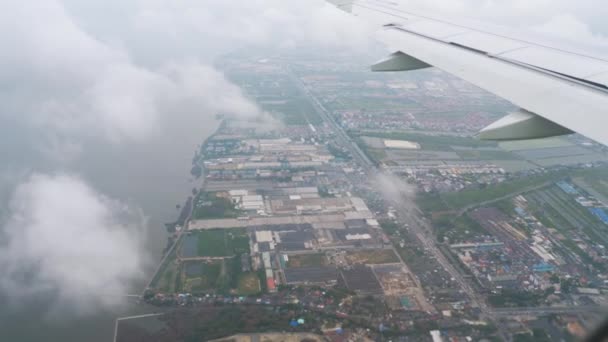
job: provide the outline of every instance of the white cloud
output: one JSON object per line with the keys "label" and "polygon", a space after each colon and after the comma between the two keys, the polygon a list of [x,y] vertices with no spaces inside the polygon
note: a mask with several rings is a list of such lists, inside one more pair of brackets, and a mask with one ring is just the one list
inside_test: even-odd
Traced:
{"label": "white cloud", "polygon": [[416,192],[416,187],[408,183],[394,174],[386,173],[379,173],[374,176],[372,181],[374,188],[381,193],[386,200],[401,204],[408,204],[415,198]]}
{"label": "white cloud", "polygon": [[583,44],[589,47],[602,48],[608,48],[608,37],[600,33],[593,32],[589,25],[581,21],[571,14],[561,14],[553,17],[548,21],[532,28],[536,31],[548,35],[552,35],[570,41],[575,41],[580,44]]}
{"label": "white cloud", "polygon": [[[232,49],[255,47],[284,47],[292,49],[326,48],[363,49],[367,47],[369,29],[365,24],[335,9],[321,0],[261,0],[239,1],[213,0],[119,0],[97,1],[65,0],[23,0],[1,2],[0,12],[0,117],[28,124],[43,140],[35,142],[56,159],[72,159],[83,152],[82,139],[93,139],[103,143],[142,143],[164,134],[164,127],[176,117],[224,114],[250,119],[268,118],[218,71],[210,65],[215,57]],[[18,187],[9,210],[10,219],[4,228],[8,244],[0,252],[0,265],[5,272],[0,276],[0,285],[4,291],[14,290],[16,300],[25,295],[56,291],[61,305],[77,307],[112,306],[120,299],[112,295],[125,291],[128,280],[140,275],[141,258],[137,242],[129,232],[138,221],[118,219],[129,209],[99,194],[75,177],[37,175]],[[497,23],[530,28],[583,40],[588,44],[601,44],[608,33],[604,18],[608,15],[608,7],[592,0],[513,0],[409,0],[407,4],[446,11]],[[383,176],[377,183],[390,196],[412,196],[411,187]],[[35,281],[23,282],[15,278],[32,269]]]}
{"label": "white cloud", "polygon": [[[227,113],[239,117],[254,117],[262,114],[257,107],[245,99],[240,91],[209,65],[199,63],[194,59],[186,61],[168,60],[155,69],[137,65],[129,55],[128,51],[102,42],[81,29],[59,2],[49,1],[43,2],[23,1],[11,5],[0,12],[0,43],[8,47],[0,57],[0,101],[0,115],[20,118],[60,145],[71,145],[84,137],[96,137],[116,142],[135,140],[140,141],[162,132],[163,120],[170,120],[172,116],[187,114],[213,116],[218,113]],[[193,106],[187,109],[183,103],[188,103]]]}
{"label": "white cloud", "polygon": [[261,0],[242,2],[210,0],[200,2],[182,1],[124,1],[92,2],[51,0],[43,1],[25,0],[0,5],[0,44],[7,47],[0,56],[0,116],[18,117],[39,131],[45,139],[43,145],[46,153],[68,160],[79,153],[79,142],[86,137],[115,142],[143,141],[159,136],[166,121],[181,115],[201,115],[213,118],[220,113],[242,118],[269,119],[235,87],[209,64],[219,54],[246,46],[278,46],[298,48],[302,44],[318,44],[328,46],[359,46],[366,42],[363,25],[320,0],[308,1]]}
{"label": "white cloud", "polygon": [[[242,6],[234,2],[141,1],[87,2],[64,0],[25,0],[16,2],[3,2],[0,6],[0,97],[0,120],[29,128],[27,135],[32,137],[31,143],[56,162],[73,161],[93,141],[103,144],[143,144],[160,140],[170,126],[173,136],[163,139],[179,139],[179,129],[174,129],[174,122],[187,122],[182,118],[202,116],[212,118],[219,114],[256,121],[269,122],[269,118],[234,85],[210,64],[218,54],[249,45],[298,47],[302,44],[359,44],[358,30],[339,23],[355,21],[320,1],[312,5],[298,1],[286,2],[275,0],[245,2]],[[141,217],[127,207],[98,193],[77,177],[67,175],[49,176],[38,173],[19,185],[7,208],[3,204],[0,213],[7,221],[0,226],[0,300],[8,299],[17,307],[26,305],[29,298],[46,297],[53,301],[54,307],[85,314],[121,304],[132,281],[142,276]],[[2,183],[3,196],[7,187]]]}
{"label": "white cloud", "polygon": [[[264,0],[242,1],[209,0],[197,1],[152,1],[125,0],[105,2],[103,6],[98,6],[95,12],[91,11],[89,5],[80,1],[65,1],[71,12],[75,13],[81,25],[98,35],[119,42],[142,60],[147,58],[140,53],[154,51],[159,56],[186,54],[197,55],[207,59],[232,49],[250,46],[286,46],[301,47],[307,44],[335,47],[360,47],[366,44],[365,36],[367,32],[365,24],[348,15],[337,10],[323,0]],[[106,16],[113,16],[112,26],[107,24]],[[170,51],[161,51],[153,46],[168,47]],[[113,15],[118,11],[122,12],[120,16]]]}
{"label": "white cloud", "polygon": [[[337,10],[322,0],[269,0],[235,1],[213,0],[198,1],[134,0],[87,2],[71,0],[24,1],[3,3],[0,13],[0,45],[8,47],[0,57],[0,115],[20,116],[52,140],[52,146],[69,148],[67,152],[74,153],[82,136],[100,138],[116,142],[148,139],[162,133],[163,121],[184,113],[213,116],[219,112],[232,112],[249,118],[262,113],[209,65],[216,56],[231,49],[258,46],[304,49],[312,46],[323,47],[366,48],[370,29],[364,23]],[[582,0],[575,3],[565,0],[520,0],[508,1],[486,0],[403,0],[406,6],[447,13],[515,26],[533,28],[537,31],[577,40],[587,45],[604,45],[608,26],[598,19],[608,15],[608,9],[593,0]],[[222,95],[222,101],[216,101],[207,94]],[[187,108],[178,102],[192,103],[195,108]],[[202,79],[193,83],[193,74]]]}
{"label": "white cloud", "polygon": [[3,228],[5,245],[0,251],[0,293],[8,294],[8,299],[17,308],[30,298],[46,297],[52,299],[52,310],[67,309],[72,313],[85,314],[116,307],[122,303],[132,281],[141,278],[143,262],[138,236],[144,223],[139,213],[118,202],[101,195],[78,178],[67,175],[50,176],[34,175],[18,186],[10,203],[9,217]]}
{"label": "white cloud", "polygon": [[[608,26],[604,19],[608,14],[608,6],[604,6],[600,0],[581,0],[577,1],[563,0],[512,0],[508,1],[494,0],[401,0],[405,5],[417,9],[422,9],[437,14],[446,13],[489,23],[527,29],[543,25],[562,18],[567,17],[571,23],[576,20],[577,25],[584,25],[594,36],[608,36]],[[564,37],[561,27],[556,26],[544,33]]]}

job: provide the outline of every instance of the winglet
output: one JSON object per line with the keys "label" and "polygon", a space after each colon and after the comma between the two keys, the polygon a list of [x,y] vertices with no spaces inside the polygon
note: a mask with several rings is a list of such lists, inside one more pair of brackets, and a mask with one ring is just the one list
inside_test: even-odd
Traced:
{"label": "winglet", "polygon": [[370,69],[374,72],[383,72],[402,71],[406,71],[417,70],[427,68],[432,66],[424,62],[402,52],[398,51],[390,55],[386,58],[374,64]]}
{"label": "winglet", "polygon": [[352,9],[354,1],[355,0],[326,0],[330,3],[334,5],[340,9],[348,13],[352,13]]}
{"label": "winglet", "polygon": [[524,109],[520,109],[519,111],[513,112],[481,130],[477,137],[483,140],[513,140],[534,139],[550,137],[574,133],[570,129],[566,128]]}

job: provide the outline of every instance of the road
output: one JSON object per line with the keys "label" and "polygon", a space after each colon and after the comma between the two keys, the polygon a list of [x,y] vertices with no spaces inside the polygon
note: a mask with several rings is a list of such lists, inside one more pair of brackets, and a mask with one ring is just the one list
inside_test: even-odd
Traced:
{"label": "road", "polygon": [[[426,250],[430,252],[441,266],[445,269],[466,294],[470,298],[472,306],[479,308],[484,318],[498,324],[496,318],[493,312],[487,305],[484,298],[478,294],[442,253],[437,246],[434,238],[432,234],[432,227],[426,222],[424,217],[420,217],[417,213],[421,212],[414,202],[410,200],[404,200],[397,203],[392,203],[397,210],[397,217],[400,222],[408,222],[410,229],[417,237],[421,242]],[[323,118],[333,129],[343,147],[350,151],[354,159],[369,177],[380,171],[377,167],[367,156],[345,131],[341,126],[311,91],[293,72],[289,67],[285,67],[295,83],[308,98],[318,112]],[[509,341],[508,334],[504,333],[503,329],[498,325],[499,332],[503,340]]]}
{"label": "road", "polygon": [[604,306],[594,306],[579,306],[557,307],[533,307],[511,308],[492,309],[494,317],[524,316],[528,315],[537,316],[552,314],[569,314],[593,312],[600,313],[604,313],[608,312],[608,307]]}
{"label": "road", "polygon": [[352,140],[340,125],[324,106],[316,97],[288,66],[283,66],[295,84],[307,97],[313,106],[321,116],[325,122],[329,124],[338,138],[343,147],[349,151],[359,166],[363,168],[367,172],[375,171],[376,167],[375,165],[359,147],[356,142]]}
{"label": "road", "polygon": [[551,185],[555,182],[549,181],[543,183],[539,185],[527,187],[518,191],[513,192],[503,196],[499,197],[486,201],[473,204],[459,210],[457,214],[459,217],[474,208],[481,207],[498,202],[534,191],[542,189]]}
{"label": "road", "polygon": [[146,314],[133,316],[123,317],[117,318],[115,321],[115,325],[113,342],[117,342],[118,332],[118,325],[120,321],[124,321],[127,320],[144,318],[149,317],[154,317],[163,315],[165,313],[152,313],[150,314]]}
{"label": "road", "polygon": [[[423,244],[423,246],[433,254],[437,260],[459,284],[474,302],[475,306],[479,307],[483,312],[487,308],[483,301],[479,302],[474,290],[444,256],[436,245],[433,237],[429,233],[433,231],[424,218],[419,217],[416,213],[420,211],[412,201],[398,203],[392,203],[398,208],[397,213],[400,222],[408,222],[414,233]],[[290,72],[291,76],[304,93],[308,96],[315,107],[324,118],[332,127],[339,138],[344,147],[351,151],[359,165],[369,174],[380,172],[375,165],[348,135],[327,110],[296,75]]]}

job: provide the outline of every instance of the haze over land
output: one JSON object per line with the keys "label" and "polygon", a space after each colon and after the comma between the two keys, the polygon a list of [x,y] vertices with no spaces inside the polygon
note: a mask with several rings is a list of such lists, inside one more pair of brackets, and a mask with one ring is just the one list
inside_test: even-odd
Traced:
{"label": "haze over land", "polygon": [[[280,48],[289,51],[330,47],[359,53],[369,48],[368,28],[321,1],[269,0],[239,2],[215,0],[198,2],[80,1],[28,1],[2,4],[0,14],[0,42],[5,48],[0,60],[0,125],[5,140],[0,149],[5,159],[0,174],[0,212],[3,216],[0,266],[7,271],[0,276],[0,288],[5,309],[27,311],[29,305],[41,311],[88,315],[100,308],[112,308],[122,303],[119,296],[129,292],[132,283],[142,279],[147,260],[155,261],[163,244],[162,223],[172,220],[173,208],[191,188],[187,180],[191,157],[197,145],[213,132],[218,114],[264,122],[269,118],[213,65],[215,58],[230,50],[247,46]],[[504,2],[484,1],[476,18],[489,17],[501,23],[530,27],[605,48],[608,27],[604,22],[607,9],[590,0],[579,2],[537,0]],[[479,11],[479,0],[453,1],[432,1],[430,6],[459,13],[471,13],[473,8]],[[54,299],[42,307],[23,298],[54,293]],[[410,1],[419,5],[429,1]]]}

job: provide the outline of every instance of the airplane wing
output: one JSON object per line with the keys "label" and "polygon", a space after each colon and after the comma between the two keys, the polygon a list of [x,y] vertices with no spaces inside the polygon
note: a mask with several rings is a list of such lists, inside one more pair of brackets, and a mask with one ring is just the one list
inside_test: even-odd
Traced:
{"label": "airplane wing", "polygon": [[514,140],[547,137],[577,132],[608,146],[608,59],[570,50],[553,47],[546,42],[517,38],[504,33],[492,32],[474,25],[458,24],[448,19],[413,13],[405,6],[394,1],[372,0],[327,0],[341,9],[354,14],[378,28],[378,39],[389,47],[394,53],[372,66],[372,71],[405,71],[436,67],[497,95],[521,108],[480,131],[479,138],[491,140]]}

